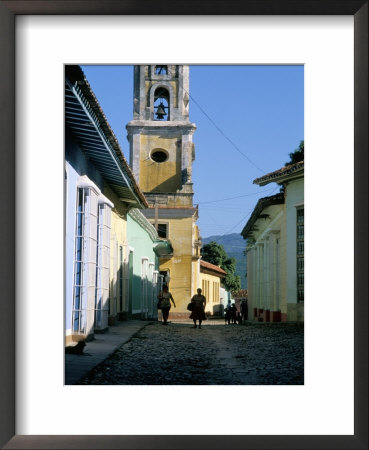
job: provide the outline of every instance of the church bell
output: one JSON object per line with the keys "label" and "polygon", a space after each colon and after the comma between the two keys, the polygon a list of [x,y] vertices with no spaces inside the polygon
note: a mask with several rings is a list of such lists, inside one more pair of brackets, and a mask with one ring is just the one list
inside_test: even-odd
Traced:
{"label": "church bell", "polygon": [[162,119],[163,119],[166,113],[165,112],[164,106],[162,102],[161,102],[158,107],[156,113],[157,119],[161,120]]}

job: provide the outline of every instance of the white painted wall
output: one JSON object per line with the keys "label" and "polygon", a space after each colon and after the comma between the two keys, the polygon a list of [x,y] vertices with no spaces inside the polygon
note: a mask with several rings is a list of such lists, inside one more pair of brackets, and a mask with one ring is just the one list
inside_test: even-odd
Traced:
{"label": "white painted wall", "polygon": [[287,283],[287,303],[297,303],[296,260],[296,208],[303,206],[304,200],[304,179],[303,179],[294,180],[288,183],[285,192],[286,216],[286,233],[287,237],[286,241]]}

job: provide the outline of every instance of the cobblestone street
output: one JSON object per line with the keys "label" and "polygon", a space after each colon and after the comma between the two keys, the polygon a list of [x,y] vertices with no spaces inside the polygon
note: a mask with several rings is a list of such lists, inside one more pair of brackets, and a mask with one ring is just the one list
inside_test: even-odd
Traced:
{"label": "cobblestone street", "polygon": [[224,325],[223,321],[216,322],[208,321],[199,329],[194,329],[190,323],[171,323],[167,326],[162,326],[160,322],[149,324],[137,333],[106,360],[78,382],[78,384],[131,385],[268,385],[304,384],[304,355],[303,324],[259,324],[249,323],[242,325]]}

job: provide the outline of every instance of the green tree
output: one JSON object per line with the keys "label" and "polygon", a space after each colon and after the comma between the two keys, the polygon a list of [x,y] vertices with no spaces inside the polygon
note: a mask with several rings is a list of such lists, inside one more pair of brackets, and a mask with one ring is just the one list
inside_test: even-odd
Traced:
{"label": "green tree", "polygon": [[203,260],[220,267],[226,272],[226,276],[223,278],[222,282],[226,289],[232,292],[239,290],[241,286],[240,276],[235,274],[236,264],[235,258],[229,258],[222,245],[219,244],[212,240],[210,243],[203,246],[201,251]]}
{"label": "green tree", "polygon": [[294,152],[289,153],[290,161],[286,162],[285,166],[292,164],[294,164],[304,160],[304,140],[303,140],[301,141],[300,142],[299,147],[293,151]]}
{"label": "green tree", "polygon": [[[290,161],[286,162],[285,165],[286,166],[297,163],[301,161],[304,161],[304,140],[300,141],[299,147],[293,151],[294,152],[289,153]],[[285,185],[283,184],[280,189],[280,191],[282,194],[285,190]]]}
{"label": "green tree", "polygon": [[203,246],[201,250],[202,258],[204,260],[212,264],[222,267],[223,262],[228,258],[223,246],[219,244],[214,241],[211,241],[211,242]]}
{"label": "green tree", "polygon": [[233,293],[234,292],[239,290],[241,286],[240,276],[233,273],[227,273],[227,274],[222,281],[223,284],[227,290]]}

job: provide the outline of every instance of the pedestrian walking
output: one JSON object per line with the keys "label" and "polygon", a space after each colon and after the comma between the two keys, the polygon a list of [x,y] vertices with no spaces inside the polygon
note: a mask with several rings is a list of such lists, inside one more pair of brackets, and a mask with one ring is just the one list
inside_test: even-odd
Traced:
{"label": "pedestrian walking", "polygon": [[231,307],[231,318],[232,324],[236,324],[236,317],[237,309],[235,303],[233,303]]}
{"label": "pedestrian walking", "polygon": [[157,298],[159,299],[158,307],[162,310],[163,323],[162,321],[163,326],[168,324],[169,311],[171,307],[171,302],[173,303],[174,307],[176,307],[175,302],[171,294],[168,289],[168,286],[164,285],[162,290],[159,294]]}
{"label": "pedestrian walking", "polygon": [[243,300],[241,304],[241,311],[242,319],[244,320],[248,320],[248,304],[247,300]]}
{"label": "pedestrian walking", "polygon": [[242,323],[242,317],[240,313],[241,312],[237,312],[236,321],[240,326]]}
{"label": "pedestrian walking", "polygon": [[231,308],[230,304],[228,304],[225,310],[225,324],[230,324],[231,316]]}
{"label": "pedestrian walking", "polygon": [[194,309],[193,309],[189,318],[193,319],[194,324],[193,328],[197,328],[197,319],[199,322],[199,328],[201,328],[201,324],[203,320],[207,320],[206,319],[205,311],[206,299],[204,295],[202,295],[202,289],[198,288],[197,290],[197,294],[193,296],[191,300],[194,304]]}

